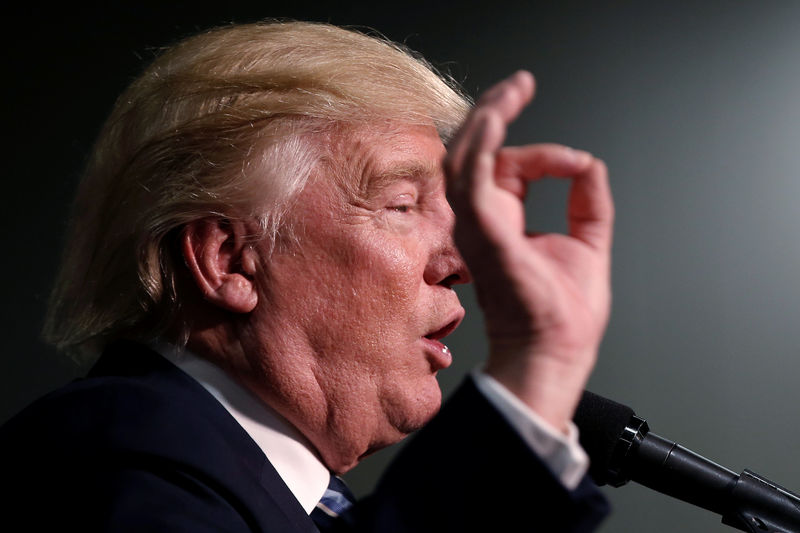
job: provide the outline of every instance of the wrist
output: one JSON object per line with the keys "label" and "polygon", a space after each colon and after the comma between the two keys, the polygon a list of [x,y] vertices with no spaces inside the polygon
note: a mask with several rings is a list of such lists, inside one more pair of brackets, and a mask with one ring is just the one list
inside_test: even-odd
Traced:
{"label": "wrist", "polygon": [[523,354],[499,353],[492,351],[484,372],[499,382],[528,407],[554,427],[566,434],[596,359],[596,350],[589,350],[579,354],[549,353],[540,352]]}

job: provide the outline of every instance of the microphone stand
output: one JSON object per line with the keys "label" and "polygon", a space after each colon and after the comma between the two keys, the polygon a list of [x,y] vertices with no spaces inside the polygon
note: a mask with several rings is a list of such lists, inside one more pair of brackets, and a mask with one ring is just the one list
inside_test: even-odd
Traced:
{"label": "microphone stand", "polygon": [[769,481],[755,473],[746,469],[738,478],[730,494],[731,508],[722,518],[722,523],[750,533],[769,532],[794,533],[800,532],[800,497],[793,493]]}
{"label": "microphone stand", "polygon": [[[632,480],[655,490],[722,515],[722,523],[749,533],[800,533],[800,497],[748,470],[739,475],[702,457],[675,443],[649,432],[647,421],[633,415],[614,451],[608,469],[608,484],[618,487]],[[698,476],[700,470],[704,475]]]}

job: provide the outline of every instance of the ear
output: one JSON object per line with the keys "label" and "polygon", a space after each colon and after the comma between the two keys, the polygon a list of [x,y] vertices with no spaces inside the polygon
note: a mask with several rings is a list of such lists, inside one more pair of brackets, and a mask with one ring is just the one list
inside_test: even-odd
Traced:
{"label": "ear", "polygon": [[208,218],[190,222],[184,229],[181,240],[181,248],[183,256],[195,283],[206,300],[224,309],[239,313],[247,313],[255,309],[258,299],[254,278],[258,257],[257,253],[246,241],[246,227],[242,221],[232,221],[216,218]]}

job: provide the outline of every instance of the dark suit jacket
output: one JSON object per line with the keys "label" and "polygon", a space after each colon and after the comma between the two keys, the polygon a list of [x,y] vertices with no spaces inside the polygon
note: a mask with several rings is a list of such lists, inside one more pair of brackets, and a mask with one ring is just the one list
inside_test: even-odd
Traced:
{"label": "dark suit jacket", "polygon": [[[86,379],[79,380],[37,401],[0,429],[0,479],[8,496],[2,501],[4,524],[20,518],[25,530],[130,531],[224,531],[313,532],[317,530],[265,456],[227,411],[199,384],[162,357],[135,343],[117,343],[99,360]],[[360,531],[543,531],[590,531],[606,512],[605,500],[587,479],[573,492],[565,491],[468,380],[437,416],[402,452],[372,495],[360,502],[348,519],[348,527]],[[521,481],[525,490],[509,489]],[[529,519],[520,513],[535,513]]]}

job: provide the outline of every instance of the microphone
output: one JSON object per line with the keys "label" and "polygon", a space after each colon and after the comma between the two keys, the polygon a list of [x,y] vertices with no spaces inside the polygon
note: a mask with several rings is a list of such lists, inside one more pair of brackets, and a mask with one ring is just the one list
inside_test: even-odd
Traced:
{"label": "microphone", "polygon": [[622,486],[631,480],[660,492],[721,515],[722,523],[747,532],[767,532],[800,533],[800,497],[746,469],[739,475],[671,441],[650,432],[647,422],[636,415],[631,408],[585,390],[573,420],[580,431],[580,443],[591,459],[589,474],[598,485]]}

